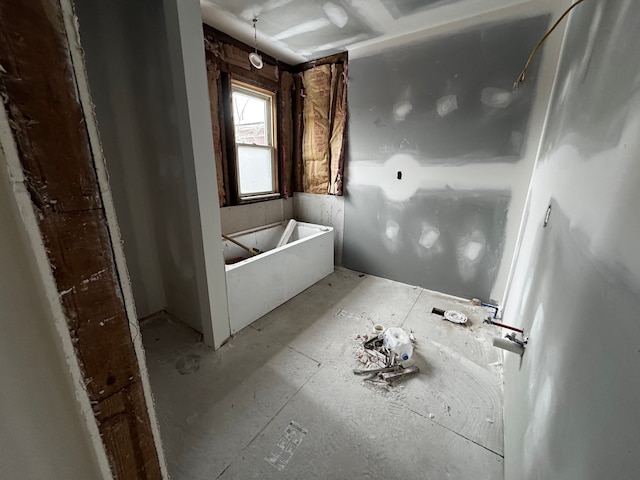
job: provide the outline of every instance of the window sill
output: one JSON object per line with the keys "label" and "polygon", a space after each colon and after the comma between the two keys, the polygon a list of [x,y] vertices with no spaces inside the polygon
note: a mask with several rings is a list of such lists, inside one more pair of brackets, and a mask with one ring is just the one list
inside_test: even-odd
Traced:
{"label": "window sill", "polygon": [[237,205],[241,205],[260,202],[264,201],[280,199],[282,197],[280,193],[270,193],[272,194],[267,194],[251,196],[240,198]]}

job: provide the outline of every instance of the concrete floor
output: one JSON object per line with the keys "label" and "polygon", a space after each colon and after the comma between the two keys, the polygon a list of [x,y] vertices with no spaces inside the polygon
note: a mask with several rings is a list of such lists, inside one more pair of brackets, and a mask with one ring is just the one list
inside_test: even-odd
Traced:
{"label": "concrete floor", "polygon": [[[142,323],[143,337],[164,447],[172,480],[221,479],[481,479],[494,480],[503,479],[502,387],[500,354],[490,343],[491,337],[500,335],[499,328],[482,324],[487,311],[462,300],[396,282],[339,268],[335,272],[245,329],[216,352],[200,344],[196,333],[166,316],[157,316]],[[369,383],[351,372],[359,365],[354,355],[358,347],[357,334],[371,332],[372,322],[414,331],[417,343],[413,357],[422,371],[389,387]],[[433,307],[462,310],[471,318],[467,326],[453,324],[430,312]]]}

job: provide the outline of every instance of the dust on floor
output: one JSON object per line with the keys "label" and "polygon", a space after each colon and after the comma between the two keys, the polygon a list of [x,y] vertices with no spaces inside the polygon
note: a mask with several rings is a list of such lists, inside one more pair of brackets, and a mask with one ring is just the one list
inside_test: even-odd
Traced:
{"label": "dust on floor", "polygon": [[[339,268],[335,272],[243,330],[216,352],[198,342],[198,334],[162,314],[142,323],[142,334],[169,472],[173,480],[220,479],[393,479],[450,479],[499,480],[503,478],[502,381],[499,351],[491,346],[491,337],[501,334],[499,328],[481,323],[488,311],[466,301],[400,283]],[[371,332],[373,324],[402,327],[417,337],[413,358],[421,370],[391,387],[367,382],[352,373],[360,365],[354,355],[359,346],[357,335]],[[466,325],[456,325],[431,312],[433,307],[460,310],[470,318]]]}

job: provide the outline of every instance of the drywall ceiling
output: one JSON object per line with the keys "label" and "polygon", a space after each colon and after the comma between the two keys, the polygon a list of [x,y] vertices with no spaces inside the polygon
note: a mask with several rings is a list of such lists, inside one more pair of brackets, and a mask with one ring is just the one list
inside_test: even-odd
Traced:
{"label": "drywall ceiling", "polygon": [[200,0],[203,22],[239,40],[252,45],[254,41],[252,19],[257,18],[258,49],[293,65],[347,50],[351,51],[385,42],[412,33],[533,0],[335,0],[331,2],[320,0]]}

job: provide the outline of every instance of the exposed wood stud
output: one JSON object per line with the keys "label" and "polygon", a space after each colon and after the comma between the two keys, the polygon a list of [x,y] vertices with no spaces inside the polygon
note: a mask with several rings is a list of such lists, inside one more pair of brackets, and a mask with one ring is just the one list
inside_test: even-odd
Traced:
{"label": "exposed wood stud", "polygon": [[86,393],[91,401],[112,472],[117,479],[158,479],[162,477],[125,306],[84,117],[80,103],[60,4],[54,0],[6,0],[0,3],[0,63],[6,72],[0,76],[0,88],[28,190],[38,219],[40,231],[86,387]]}

